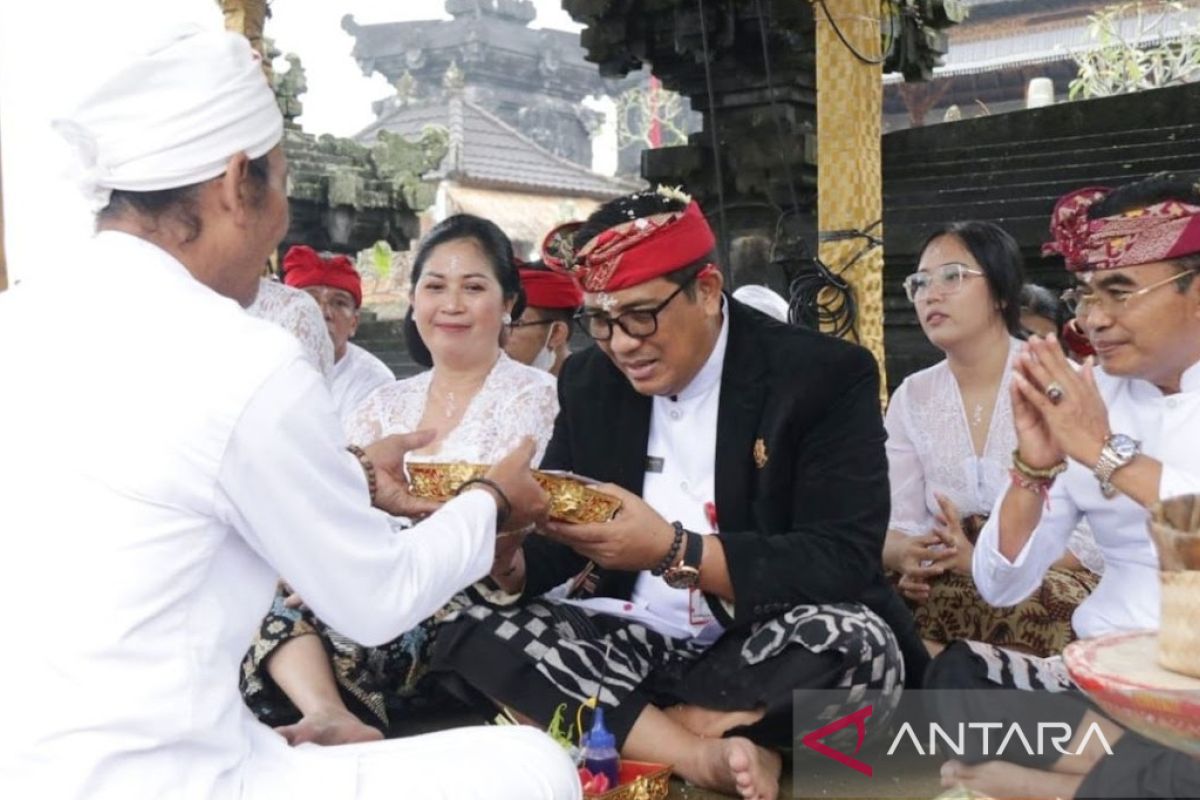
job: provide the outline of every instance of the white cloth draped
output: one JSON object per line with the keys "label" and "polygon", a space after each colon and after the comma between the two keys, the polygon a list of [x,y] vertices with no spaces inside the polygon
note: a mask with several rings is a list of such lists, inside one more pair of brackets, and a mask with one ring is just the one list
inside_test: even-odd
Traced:
{"label": "white cloth draped", "polygon": [[[202,285],[165,252],[131,235],[101,232],[67,269],[0,294],[0,367],[7,383],[0,395],[0,526],[7,550],[0,562],[0,603],[9,610],[7,634],[18,649],[3,660],[5,685],[12,689],[0,733],[0,783],[6,797],[103,798],[291,798],[295,797],[574,798],[581,792],[573,768],[557,744],[532,731],[458,731],[400,741],[330,748],[292,747],[253,719],[237,692],[237,669],[282,574],[323,619],[365,644],[387,641],[435,611],[458,589],[487,573],[492,558],[496,507],[486,492],[470,491],[400,537],[392,534],[386,515],[369,507],[362,469],[348,452],[328,391],[294,339]],[[55,326],[43,324],[49,306],[61,315]],[[473,770],[455,768],[469,756]]]}

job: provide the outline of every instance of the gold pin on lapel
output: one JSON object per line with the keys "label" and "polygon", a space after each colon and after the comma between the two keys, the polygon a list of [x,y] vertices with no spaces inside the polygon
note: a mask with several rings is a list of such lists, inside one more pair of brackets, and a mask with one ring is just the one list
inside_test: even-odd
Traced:
{"label": "gold pin on lapel", "polygon": [[755,440],[753,451],[753,457],[757,468],[761,470],[765,467],[768,461],[768,455],[764,439],[759,438]]}

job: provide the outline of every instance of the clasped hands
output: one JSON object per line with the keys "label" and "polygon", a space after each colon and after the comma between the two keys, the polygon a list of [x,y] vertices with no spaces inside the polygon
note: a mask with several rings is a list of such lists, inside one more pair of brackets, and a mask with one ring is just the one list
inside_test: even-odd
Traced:
{"label": "clasped hands", "polygon": [[1046,469],[1069,458],[1091,469],[1098,461],[1106,440],[1111,433],[1107,409],[1095,381],[1094,360],[1091,356],[1078,371],[1067,359],[1055,335],[1044,337],[1032,336],[1023,344],[1015,364],[1010,391],[1021,460],[1035,469]]}
{"label": "clasped hands", "polygon": [[928,600],[932,589],[932,581],[948,571],[970,575],[973,547],[962,528],[961,515],[953,502],[939,493],[934,494],[941,510],[935,517],[935,526],[926,535],[890,537],[885,546],[884,560],[901,574],[897,587],[905,597],[916,603],[923,603]]}

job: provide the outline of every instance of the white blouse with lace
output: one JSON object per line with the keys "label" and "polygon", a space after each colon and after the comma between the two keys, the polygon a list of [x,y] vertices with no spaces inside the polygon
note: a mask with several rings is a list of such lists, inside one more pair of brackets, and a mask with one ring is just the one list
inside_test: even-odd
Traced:
{"label": "white blouse with lace", "polygon": [[[1010,480],[1011,453],[1017,445],[1009,390],[1013,366],[1022,342],[1012,338],[1009,357],[998,392],[982,456],[975,455],[968,416],[957,384],[946,359],[905,379],[891,398],[885,420],[892,507],[889,528],[910,535],[922,535],[932,530],[939,507],[934,492],[950,498],[963,516],[991,514],[998,497],[1006,490]],[[1067,547],[1086,566],[1097,573],[1103,570],[1103,560],[1089,530],[1082,528],[1074,533]]]}
{"label": "white blouse with lace", "polygon": [[[539,463],[551,436],[558,409],[556,379],[548,373],[519,363],[501,353],[482,386],[464,412],[461,421],[440,443],[436,452],[412,456],[421,460],[459,460],[477,463],[494,463],[510,451],[526,436],[531,436],[538,442],[533,464]],[[377,389],[360,404],[347,421],[346,430],[351,443],[364,446],[386,435],[415,431],[424,413],[434,369]]]}
{"label": "white blouse with lace", "polygon": [[306,358],[322,375],[327,386],[331,384],[334,368],[334,348],[322,313],[316,301],[304,291],[265,278],[260,281],[259,291],[254,302],[247,310],[251,315],[274,323],[291,333],[299,340]]}

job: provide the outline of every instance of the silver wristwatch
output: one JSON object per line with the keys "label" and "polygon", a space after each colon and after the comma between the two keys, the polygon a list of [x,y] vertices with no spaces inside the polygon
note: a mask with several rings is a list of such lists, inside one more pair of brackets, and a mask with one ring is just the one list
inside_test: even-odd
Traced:
{"label": "silver wristwatch", "polygon": [[1111,482],[1113,474],[1133,460],[1141,451],[1141,442],[1123,434],[1113,434],[1108,437],[1101,452],[1099,459],[1093,469],[1093,473],[1099,482],[1103,496],[1107,499],[1113,498],[1118,492]]}

